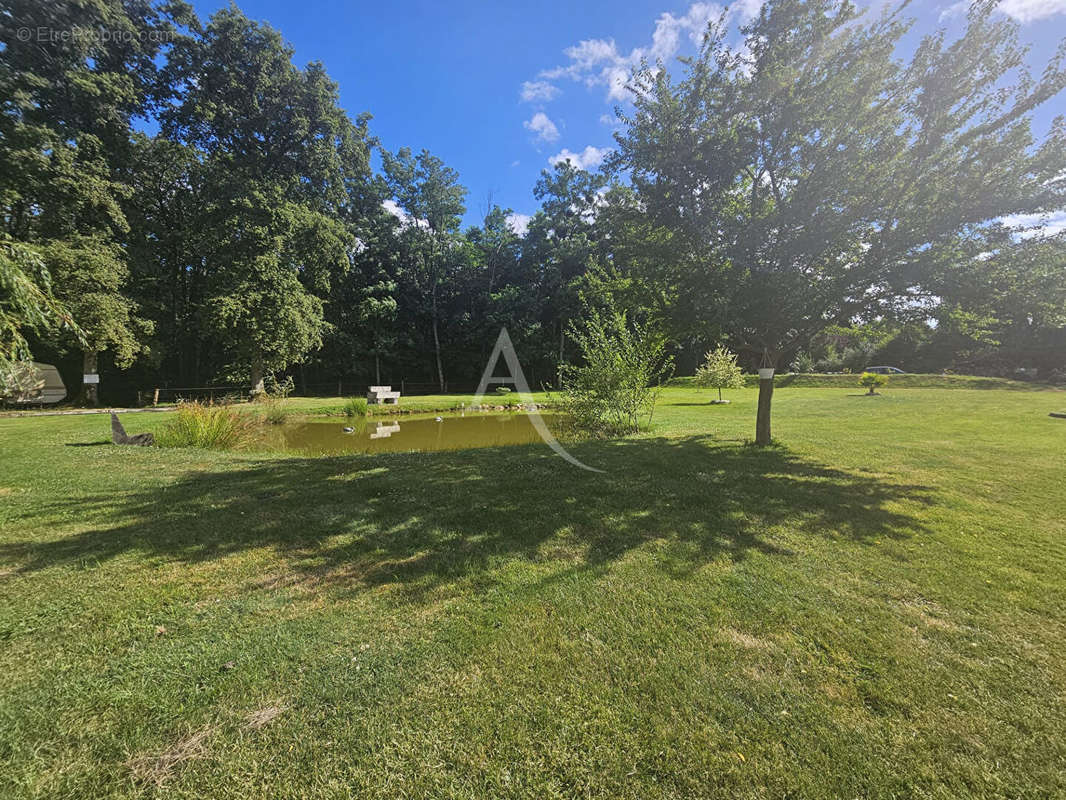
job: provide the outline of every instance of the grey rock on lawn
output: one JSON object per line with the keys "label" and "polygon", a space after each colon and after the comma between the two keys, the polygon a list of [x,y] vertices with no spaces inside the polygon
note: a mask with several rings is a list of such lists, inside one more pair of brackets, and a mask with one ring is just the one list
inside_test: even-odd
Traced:
{"label": "grey rock on lawn", "polygon": [[154,437],[152,433],[148,432],[129,436],[115,413],[111,412],[111,421],[112,443],[120,445],[150,446],[154,444]]}

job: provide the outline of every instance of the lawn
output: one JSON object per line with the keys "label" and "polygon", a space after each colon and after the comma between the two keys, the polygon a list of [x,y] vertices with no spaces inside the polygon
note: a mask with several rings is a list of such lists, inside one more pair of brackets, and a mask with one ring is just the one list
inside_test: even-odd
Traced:
{"label": "lawn", "polygon": [[[709,406],[712,392],[680,388],[664,391],[652,431],[630,439],[574,445],[575,456],[605,473],[573,469],[544,446],[318,459],[105,445],[106,416],[0,418],[0,797],[185,797],[872,798],[1046,797],[1066,795],[1066,423],[1047,414],[1064,407],[1062,392],[901,388],[868,399],[856,388],[782,388],[775,396],[775,448],[753,449],[755,391],[730,391],[731,406]],[[159,430],[169,413],[124,416],[127,431]]]}

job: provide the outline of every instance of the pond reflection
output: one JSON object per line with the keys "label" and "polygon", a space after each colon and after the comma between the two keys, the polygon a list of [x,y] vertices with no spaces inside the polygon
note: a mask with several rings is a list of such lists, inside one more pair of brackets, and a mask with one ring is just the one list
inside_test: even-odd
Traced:
{"label": "pond reflection", "polygon": [[[264,427],[258,444],[261,448],[311,455],[325,455],[406,451],[440,451],[536,443],[541,440],[526,413],[488,414],[476,413],[463,416],[389,418],[385,420],[375,419],[292,421],[284,425]],[[541,414],[550,430],[559,437],[564,417],[557,414]]]}

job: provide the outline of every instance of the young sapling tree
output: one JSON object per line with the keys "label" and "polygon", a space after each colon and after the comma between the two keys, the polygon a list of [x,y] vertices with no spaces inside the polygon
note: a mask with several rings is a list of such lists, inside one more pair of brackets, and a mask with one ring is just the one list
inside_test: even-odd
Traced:
{"label": "young sapling tree", "polygon": [[875,373],[865,372],[860,376],[859,385],[868,389],[867,396],[872,396],[877,394],[876,389],[886,384],[888,380],[886,375]]}
{"label": "young sapling tree", "polygon": [[730,388],[741,388],[745,385],[741,370],[737,362],[737,356],[722,345],[715,349],[706,353],[704,362],[696,371],[696,381],[698,385],[718,389],[718,400],[711,400],[712,404],[722,404],[730,402],[722,399],[722,390]]}

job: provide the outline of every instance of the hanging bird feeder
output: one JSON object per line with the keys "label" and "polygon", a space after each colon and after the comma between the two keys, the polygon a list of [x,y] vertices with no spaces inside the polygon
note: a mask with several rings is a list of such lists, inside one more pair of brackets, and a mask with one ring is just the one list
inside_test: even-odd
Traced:
{"label": "hanging bird feeder", "polygon": [[774,376],[775,370],[769,357],[768,350],[764,349],[761,362],[758,370],[759,380],[771,380]]}

